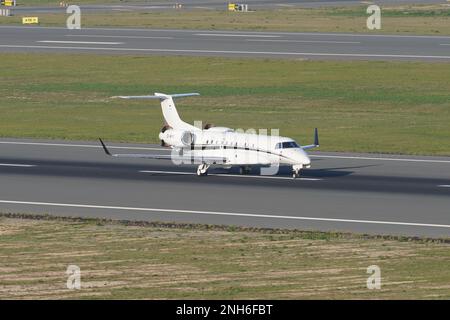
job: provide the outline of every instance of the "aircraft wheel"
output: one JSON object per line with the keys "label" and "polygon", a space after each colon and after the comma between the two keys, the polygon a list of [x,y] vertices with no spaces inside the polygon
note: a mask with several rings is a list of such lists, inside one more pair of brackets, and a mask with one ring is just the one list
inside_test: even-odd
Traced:
{"label": "aircraft wheel", "polygon": [[245,175],[250,173],[251,172],[251,168],[249,167],[240,167],[240,171],[239,171],[241,175]]}
{"label": "aircraft wheel", "polygon": [[208,174],[208,170],[209,166],[205,165],[200,165],[197,170],[197,175],[200,176],[206,176]]}

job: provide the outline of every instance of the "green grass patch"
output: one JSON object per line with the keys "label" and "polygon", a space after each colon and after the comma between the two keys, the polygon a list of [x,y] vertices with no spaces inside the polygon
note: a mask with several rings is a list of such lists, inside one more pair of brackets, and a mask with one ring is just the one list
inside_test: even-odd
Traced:
{"label": "green grass patch", "polygon": [[187,57],[81,55],[51,54],[1,54],[0,58],[8,63],[2,66],[2,75],[0,79],[0,137],[8,137],[92,140],[102,137],[109,141],[156,143],[159,131],[163,124],[159,103],[155,101],[126,101],[109,98],[116,95],[145,94],[156,92],[200,92],[202,97],[178,100],[178,109],[184,119],[192,123],[196,120],[237,128],[280,128],[282,134],[296,139],[305,144],[311,142],[313,128],[318,127],[321,135],[321,150],[446,155],[450,155],[448,139],[450,135],[450,92],[447,87],[450,64],[411,62],[353,62]]}
{"label": "green grass patch", "polygon": [[[185,225],[165,223],[127,222],[39,217],[35,220],[0,217],[0,261],[0,299],[165,299],[446,299],[450,298],[448,287],[450,280],[450,252],[448,242],[422,239],[410,239],[403,241],[394,237],[369,237],[365,235],[278,230],[256,230],[205,225]],[[67,290],[66,268],[73,263],[81,268],[81,290]],[[367,267],[375,264],[381,268],[382,286],[380,290],[366,289]]]}

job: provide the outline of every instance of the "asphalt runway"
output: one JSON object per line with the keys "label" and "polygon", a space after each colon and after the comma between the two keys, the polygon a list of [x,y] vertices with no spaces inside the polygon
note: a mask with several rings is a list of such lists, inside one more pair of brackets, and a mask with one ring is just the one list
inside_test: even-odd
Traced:
{"label": "asphalt runway", "polygon": [[[257,167],[249,176],[239,176],[235,170],[212,169],[207,177],[196,177],[195,166],[174,166],[168,161],[157,161],[137,159],[119,159],[107,157],[97,143],[33,140],[0,139],[0,212],[32,212],[76,216],[103,217],[118,219],[170,221],[280,228],[292,228],[318,230],[334,230],[376,234],[396,234],[433,237],[450,237],[450,157],[421,157],[331,153],[316,152],[311,154],[313,167],[304,171],[301,179],[293,180],[287,167],[282,169],[277,176],[260,176]],[[108,144],[115,153],[151,153],[166,154],[169,150],[153,145]]]}
{"label": "asphalt runway", "polygon": [[68,30],[64,28],[9,26],[0,26],[0,52],[49,52],[119,54],[129,54],[140,55],[145,54],[207,56],[311,59],[390,60],[450,61],[450,36],[379,35],[361,34],[315,33],[256,32],[178,30],[131,29],[121,28],[93,28],[78,30]]}

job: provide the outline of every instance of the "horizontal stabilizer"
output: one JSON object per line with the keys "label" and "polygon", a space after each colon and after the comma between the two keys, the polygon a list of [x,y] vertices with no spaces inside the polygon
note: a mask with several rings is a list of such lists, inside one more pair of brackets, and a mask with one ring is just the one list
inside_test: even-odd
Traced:
{"label": "horizontal stabilizer", "polygon": [[99,139],[104,151],[108,156],[120,158],[140,158],[144,159],[165,160],[169,160],[186,163],[193,163],[194,160],[196,163],[217,164],[222,163],[226,163],[227,158],[223,157],[216,157],[210,156],[206,157],[202,156],[196,156],[191,153],[186,153],[183,155],[174,155],[170,154],[166,155],[150,154],[112,154],[101,139]]}
{"label": "horizontal stabilizer", "polygon": [[174,94],[170,94],[156,93],[153,95],[133,96],[115,96],[111,98],[130,99],[154,99],[165,100],[171,98],[173,99],[178,98],[194,96],[198,96],[201,94],[197,93],[190,93]]}

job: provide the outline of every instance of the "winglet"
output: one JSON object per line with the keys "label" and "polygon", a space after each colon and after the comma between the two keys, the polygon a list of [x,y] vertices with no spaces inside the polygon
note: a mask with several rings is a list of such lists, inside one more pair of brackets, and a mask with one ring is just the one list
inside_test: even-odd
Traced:
{"label": "winglet", "polygon": [[112,155],[109,151],[106,146],[103,142],[101,138],[99,138],[101,144],[105,152],[108,156],[112,156]]}
{"label": "winglet", "polygon": [[319,141],[318,130],[319,129],[315,128],[314,137],[314,145],[318,147],[319,145]]}

